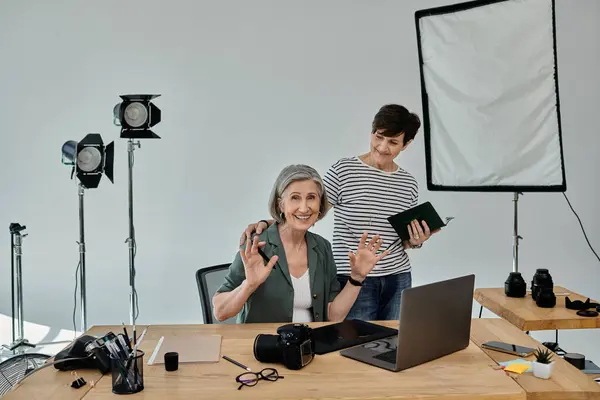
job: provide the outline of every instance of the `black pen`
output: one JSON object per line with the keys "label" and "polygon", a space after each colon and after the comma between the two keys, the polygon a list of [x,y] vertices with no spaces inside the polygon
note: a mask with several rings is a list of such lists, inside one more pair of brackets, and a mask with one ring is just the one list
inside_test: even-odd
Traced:
{"label": "black pen", "polygon": [[232,363],[250,372],[251,372],[251,369],[240,363],[224,355],[221,357]]}
{"label": "black pen", "polygon": [[[258,252],[266,263],[268,263],[270,261],[268,257],[259,246],[258,248]],[[276,262],[276,263],[273,267],[273,269],[276,269],[276,265],[278,265],[278,262]]]}
{"label": "black pen", "polygon": [[[270,261],[266,254],[261,250],[263,249],[258,248],[258,251],[259,253],[262,257],[264,261],[268,263]],[[273,267],[273,269],[276,269],[276,265],[279,263],[277,261],[276,263]]]}
{"label": "black pen", "polygon": [[124,323],[122,323],[123,325],[123,329],[126,341],[128,348],[129,352],[130,351],[132,350],[130,342],[130,339],[128,334]]}

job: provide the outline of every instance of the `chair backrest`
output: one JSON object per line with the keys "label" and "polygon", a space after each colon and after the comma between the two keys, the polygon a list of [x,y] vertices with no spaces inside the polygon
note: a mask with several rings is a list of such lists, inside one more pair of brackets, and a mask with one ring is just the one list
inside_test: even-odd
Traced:
{"label": "chair backrest", "polygon": [[227,275],[230,263],[227,263],[199,269],[196,273],[196,277],[204,321],[207,324],[236,324],[236,317],[220,322],[215,319],[213,313],[213,308],[212,299],[217,290],[222,284],[226,275]]}

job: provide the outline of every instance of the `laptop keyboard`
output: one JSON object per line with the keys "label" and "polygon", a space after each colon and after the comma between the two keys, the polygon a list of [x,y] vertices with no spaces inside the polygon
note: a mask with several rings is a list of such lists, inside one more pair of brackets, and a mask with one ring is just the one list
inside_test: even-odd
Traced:
{"label": "laptop keyboard", "polygon": [[397,349],[392,349],[394,350],[384,352],[374,356],[374,358],[391,363],[395,363],[396,359]]}

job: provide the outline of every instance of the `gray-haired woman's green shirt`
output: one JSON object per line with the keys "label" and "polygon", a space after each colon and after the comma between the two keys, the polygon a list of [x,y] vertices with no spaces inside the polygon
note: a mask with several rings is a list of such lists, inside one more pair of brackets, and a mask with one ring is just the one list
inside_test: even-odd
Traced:
{"label": "gray-haired woman's green shirt", "polygon": [[[237,323],[288,322],[292,322],[293,310],[294,291],[289,271],[284,248],[279,235],[277,222],[259,236],[259,240],[267,243],[262,249],[270,259],[273,255],[278,255],[278,262],[264,283],[250,296],[237,317]],[[324,238],[308,231],[305,236],[307,244],[308,262],[308,267],[312,300],[312,313],[314,321],[328,321],[328,304],[333,301],[340,291],[340,284],[336,277],[337,271],[332,252],[331,244]],[[216,292],[229,292],[240,286],[245,278],[245,274],[243,262],[238,252],[222,285]]]}

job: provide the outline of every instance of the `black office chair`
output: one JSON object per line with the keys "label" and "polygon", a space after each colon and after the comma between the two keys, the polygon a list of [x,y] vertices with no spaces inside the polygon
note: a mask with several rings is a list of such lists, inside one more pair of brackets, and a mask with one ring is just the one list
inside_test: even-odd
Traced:
{"label": "black office chair", "polygon": [[227,274],[230,264],[222,264],[199,269],[196,273],[196,277],[204,321],[207,324],[236,324],[236,316],[222,322],[217,321],[214,317],[212,307],[212,298],[224,281],[224,279]]}

